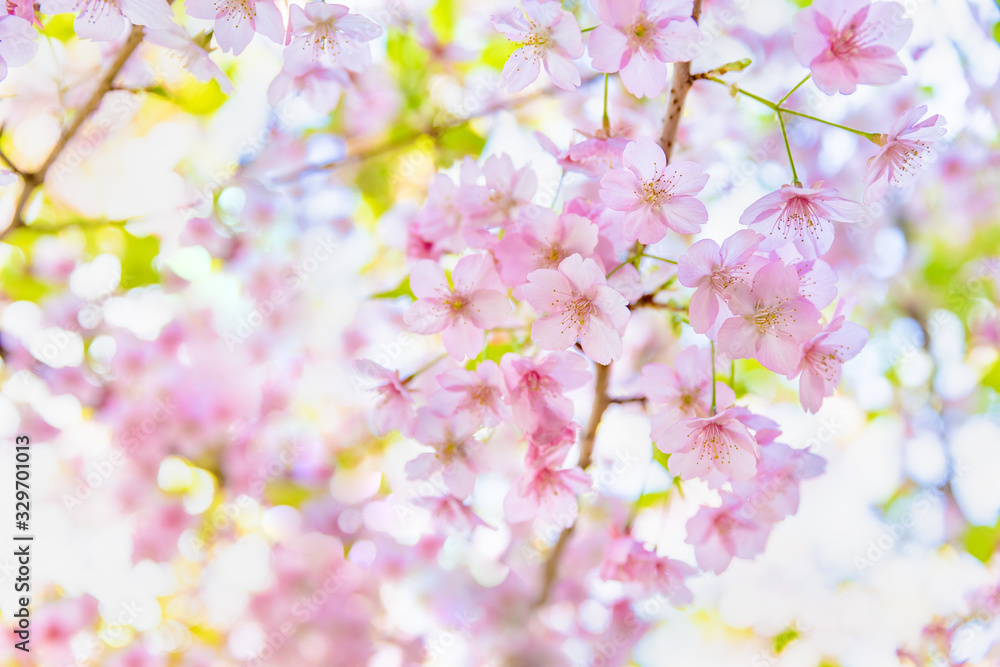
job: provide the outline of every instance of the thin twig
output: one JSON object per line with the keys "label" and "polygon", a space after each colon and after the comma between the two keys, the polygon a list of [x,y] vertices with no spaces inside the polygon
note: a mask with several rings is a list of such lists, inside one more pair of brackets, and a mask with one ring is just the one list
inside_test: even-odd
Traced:
{"label": "thin twig", "polygon": [[72,122],[65,128],[41,165],[33,171],[21,173],[23,188],[17,200],[10,225],[0,234],[0,238],[16,228],[24,226],[24,211],[36,189],[43,184],[48,171],[57,160],[70,142],[93,112],[97,110],[106,94],[112,89],[115,78],[142,41],[144,30],[142,26],[133,26],[126,40],[115,56],[113,60],[99,80],[95,89],[84,105],[78,110]]}

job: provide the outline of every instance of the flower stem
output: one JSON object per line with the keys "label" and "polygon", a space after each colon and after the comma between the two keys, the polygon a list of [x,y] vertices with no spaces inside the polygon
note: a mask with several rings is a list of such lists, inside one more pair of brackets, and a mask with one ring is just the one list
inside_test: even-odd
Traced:
{"label": "flower stem", "polygon": [[710,340],[711,360],[711,371],[712,379],[711,381],[712,397],[710,409],[710,415],[714,416],[717,412],[716,401],[716,377],[715,360],[714,341]]}
{"label": "flower stem", "polygon": [[780,109],[777,112],[777,117],[779,121],[784,143],[788,157],[793,180],[793,184],[797,187],[801,186],[794,163],[794,161],[790,146],[784,121]]}
{"label": "flower stem", "polygon": [[581,33],[585,33],[593,30],[598,26],[592,26],[590,27],[581,29]]}
{"label": "flower stem", "polygon": [[606,139],[610,132],[610,122],[608,112],[608,102],[609,74],[605,74],[604,83],[604,102],[602,122]]}
{"label": "flower stem", "polygon": [[878,133],[866,132],[828,121],[823,119],[786,108],[779,108],[782,112],[805,118],[852,133],[859,136],[865,137],[874,142],[876,138],[880,136]]}
{"label": "flower stem", "polygon": [[797,84],[783,97],[777,102],[778,107],[785,102],[789,97],[803,85],[811,78],[811,74],[808,75]]}
{"label": "flower stem", "polygon": [[642,253],[640,257],[644,257],[664,262],[676,265],[678,262],[674,260],[669,259],[644,253]]}

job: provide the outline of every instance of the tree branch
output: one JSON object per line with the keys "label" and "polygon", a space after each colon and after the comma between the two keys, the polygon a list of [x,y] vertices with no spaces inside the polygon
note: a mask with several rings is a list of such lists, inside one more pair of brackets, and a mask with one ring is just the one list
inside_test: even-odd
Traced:
{"label": "tree branch", "polygon": [[104,97],[112,88],[114,80],[143,39],[143,26],[133,26],[126,40],[100,79],[95,89],[84,105],[79,109],[73,120],[63,131],[42,164],[36,170],[22,173],[23,188],[17,200],[10,225],[0,235],[0,239],[14,229],[25,225],[23,218],[24,211],[36,189],[43,184],[48,171],[57,160],[70,142],[93,112],[99,107]]}
{"label": "tree branch", "polygon": [[[673,81],[668,104],[668,111],[659,143],[665,154],[667,163],[669,163],[675,144],[683,108],[687,94],[694,80],[691,74],[690,61],[674,63]],[[694,0],[692,17],[696,23],[700,19],[702,0]]]}

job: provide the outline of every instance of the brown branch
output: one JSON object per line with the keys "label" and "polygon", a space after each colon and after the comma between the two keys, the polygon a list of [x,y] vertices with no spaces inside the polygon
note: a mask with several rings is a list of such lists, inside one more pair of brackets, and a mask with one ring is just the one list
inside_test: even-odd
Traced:
{"label": "brown branch", "polygon": [[[596,365],[594,398],[588,423],[581,440],[580,446],[579,467],[584,470],[590,465],[597,432],[605,412],[611,403],[607,391],[609,383],[610,365],[601,365]],[[576,526],[575,522],[563,530],[558,540],[554,546],[544,566],[542,584],[539,596],[534,606],[538,607],[543,605],[547,600],[556,576],[559,562],[562,554]]]}
{"label": "brown branch", "polygon": [[97,110],[106,94],[112,89],[114,80],[143,39],[143,26],[133,26],[126,40],[115,56],[113,60],[99,80],[95,89],[84,105],[79,109],[71,123],[65,128],[41,165],[32,172],[22,172],[23,188],[18,198],[10,225],[0,234],[0,238],[16,228],[24,226],[23,213],[36,189],[43,184],[48,171],[57,160],[70,142],[93,112]]}
{"label": "brown branch", "polygon": [[[605,412],[613,402],[622,402],[611,399],[607,394],[611,364],[606,365],[597,365],[595,376],[595,392],[588,424],[581,439],[580,448],[579,467],[584,470],[590,465],[597,432]],[[675,63],[673,84],[671,90],[669,107],[660,142],[669,164],[686,95],[693,82],[690,72],[690,62]],[[558,572],[559,562],[576,526],[575,522],[562,531],[544,566],[540,594],[534,605],[536,609],[547,602]],[[694,0],[692,18],[697,22],[700,16],[702,0]]]}
{"label": "brown branch", "polygon": [[[691,75],[690,61],[674,63],[673,81],[668,106],[668,111],[659,143],[665,154],[667,163],[669,163],[675,144],[683,108],[688,92],[694,80]],[[694,0],[692,17],[696,23],[699,19],[701,11],[702,0]]]}

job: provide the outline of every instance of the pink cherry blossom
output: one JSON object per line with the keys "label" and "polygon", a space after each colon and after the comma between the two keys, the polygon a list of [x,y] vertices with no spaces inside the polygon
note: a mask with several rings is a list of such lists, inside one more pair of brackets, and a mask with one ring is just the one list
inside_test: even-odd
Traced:
{"label": "pink cherry blossom", "polygon": [[[709,348],[690,346],[678,353],[670,365],[656,363],[644,365],[640,379],[640,388],[651,404],[664,406],[651,419],[654,432],[663,429],[684,418],[708,417],[712,399],[712,360]],[[716,404],[724,409],[735,402],[734,392],[725,382],[716,381]]]}
{"label": "pink cherry blossom", "polygon": [[608,285],[604,271],[595,261],[574,254],[561,261],[558,270],[538,269],[527,275],[529,283],[523,287],[525,299],[543,315],[532,324],[531,338],[543,349],[560,350],[570,347],[579,339],[585,353],[597,363],[607,364],[621,356],[622,348],[621,337],[630,314],[627,299]]}
{"label": "pink cherry blossom", "polygon": [[499,365],[490,359],[479,363],[474,371],[459,369],[446,371],[436,377],[441,389],[432,395],[428,403],[436,413],[442,416],[468,420],[477,428],[484,426],[495,426],[506,421],[510,411],[502,399],[505,389]]}
{"label": "pink cherry blossom", "polygon": [[734,316],[726,320],[719,329],[720,350],[734,358],[755,358],[768,369],[778,373],[788,373],[797,367],[801,358],[800,345],[818,332],[820,313],[809,300],[799,295],[799,279],[794,267],[787,266],[780,262],[773,262],[759,270],[754,277],[752,287],[740,284],[731,289],[728,305]]}
{"label": "pink cherry blossom", "polygon": [[405,465],[405,472],[410,480],[428,480],[436,473],[440,473],[450,493],[460,500],[472,494],[479,468],[474,452],[483,445],[472,436],[477,428],[438,415],[429,408],[419,408],[412,430],[412,437],[422,444],[431,447],[434,451],[420,454]]}
{"label": "pink cherry blossom", "polygon": [[398,370],[392,371],[368,359],[362,359],[355,362],[355,369],[367,380],[372,382],[371,390],[377,394],[377,401],[372,414],[377,435],[385,435],[395,429],[406,434],[413,415],[413,398],[400,378]]}
{"label": "pink cherry blossom", "polygon": [[764,196],[749,206],[740,218],[740,223],[765,236],[759,247],[763,251],[777,250],[791,242],[804,258],[811,259],[822,255],[830,249],[834,238],[833,222],[852,223],[857,221],[863,212],[857,203],[835,196],[838,190],[831,188],[822,188],[822,183],[817,183],[810,188],[786,185],[779,190]]}
{"label": "pink cherry blossom", "polygon": [[8,67],[26,65],[34,56],[38,48],[36,42],[37,32],[30,22],[18,16],[12,15],[2,15],[0,19],[0,81],[7,77]]}
{"label": "pink cherry blossom", "polygon": [[288,69],[286,64],[272,81],[267,90],[268,103],[275,108],[282,100],[291,95],[298,94],[316,111],[322,113],[332,113],[340,102],[343,92],[350,84],[350,80],[345,71],[318,66],[303,68]]}
{"label": "pink cherry blossom", "polygon": [[733,493],[746,501],[739,514],[743,519],[754,519],[764,522],[776,523],[798,512],[800,493],[800,485],[803,480],[819,476],[825,470],[826,462],[823,458],[804,449],[794,449],[782,443],[773,442],[760,445],[760,456],[756,476],[750,480],[735,480],[732,485]]}
{"label": "pink cherry blossom", "polygon": [[580,85],[582,79],[572,61],[583,56],[584,50],[580,28],[574,15],[562,9],[561,3],[533,0],[521,0],[522,11],[513,10],[503,17],[492,16],[493,25],[510,40],[522,44],[509,58],[501,72],[501,84],[511,92],[520,91],[536,80],[542,65],[556,86],[570,90]]}
{"label": "pink cherry blossom", "polygon": [[737,418],[730,408],[710,417],[685,419],[653,431],[651,435],[658,449],[663,452],[671,454],[668,464],[670,474],[686,480],[698,477],[707,477],[715,471],[728,479],[749,479],[755,474],[758,451],[758,445],[753,435]]}
{"label": "pink cherry blossom", "polygon": [[569,213],[558,215],[552,210],[538,207],[529,209],[533,215],[527,215],[522,211],[515,229],[507,230],[494,249],[494,253],[499,265],[500,274],[506,285],[513,287],[524,284],[529,273],[537,269],[546,268],[554,269],[567,257],[576,253],[587,259],[593,254],[598,242],[599,232],[598,226],[585,217]]}
{"label": "pink cherry blossom", "polygon": [[282,17],[273,0],[186,0],[185,9],[191,17],[214,20],[214,37],[223,51],[230,51],[235,55],[242,53],[249,44],[255,33],[259,33],[279,44],[284,43],[285,27]]}
{"label": "pink cherry blossom", "polygon": [[168,29],[173,23],[173,14],[167,0],[41,0],[40,5],[43,14],[75,13],[74,30],[79,37],[98,41],[108,41],[118,39],[130,24],[146,26],[152,29]]}
{"label": "pink cherry blossom", "polygon": [[512,353],[505,354],[500,363],[515,421],[525,432],[532,433],[542,424],[555,422],[561,425],[573,418],[573,403],[564,396],[565,391],[581,387],[589,381],[591,375],[585,358],[573,352],[550,352],[534,358],[518,356]]}
{"label": "pink cherry blossom", "polygon": [[818,309],[824,309],[833,302],[837,294],[837,273],[825,261],[818,259],[797,262],[794,266],[799,279],[799,295],[807,299]]}
{"label": "pink cherry blossom", "polygon": [[871,205],[882,198],[890,185],[898,188],[905,187],[921,167],[932,150],[933,143],[945,134],[945,118],[936,114],[920,122],[927,110],[926,105],[908,109],[892,124],[888,134],[879,135],[877,142],[880,147],[879,151],[869,160],[865,177],[866,188],[864,196],[864,205]]}
{"label": "pink cherry blossom", "polygon": [[[464,177],[456,197],[456,204],[471,228],[487,228],[509,223],[516,218],[522,209],[531,205],[531,200],[537,190],[538,180],[530,165],[516,169],[510,155],[503,154],[490,156],[483,164],[481,171],[484,181],[484,185],[474,185],[467,182]],[[473,242],[479,239],[472,233]]]}
{"label": "pink cherry blossom", "polygon": [[629,141],[622,137],[604,137],[603,132],[599,130],[596,137],[586,139],[570,146],[565,151],[556,154],[558,164],[568,171],[578,172],[594,178],[601,176],[610,169],[623,169],[623,152]]}
{"label": "pink cherry blossom", "polygon": [[450,287],[441,265],[429,260],[423,260],[415,265],[410,276],[410,286],[417,299],[406,313],[404,319],[412,332],[424,334],[441,333],[445,348],[451,356],[459,360],[465,357],[473,358],[479,353],[485,343],[484,330],[499,326],[512,307],[502,289],[491,257],[485,253],[462,257],[451,276],[454,287]]}
{"label": "pink cherry blossom", "polygon": [[840,383],[843,363],[860,353],[868,338],[868,331],[859,325],[849,321],[842,315],[835,318],[825,329],[802,346],[802,358],[798,369],[789,374],[791,378],[800,371],[799,394],[802,407],[813,414],[821,407],[824,397],[831,396]]}
{"label": "pink cherry blossom", "polygon": [[437,497],[421,497],[414,500],[415,504],[425,507],[445,529],[456,529],[461,532],[466,533],[479,526],[492,529],[492,527],[488,524],[467,505],[453,495],[446,495]]}
{"label": "pink cherry blossom", "polygon": [[697,564],[703,570],[718,574],[724,571],[729,565],[733,557],[751,559],[763,552],[770,532],[771,524],[751,518],[745,518],[743,510],[745,501],[734,494],[723,491],[722,496],[722,504],[718,507],[702,507],[687,523],[687,543],[694,545]]}
{"label": "pink cherry blossom", "polygon": [[637,97],[655,97],[660,95],[666,86],[667,63],[689,60],[700,50],[701,31],[692,18],[692,2],[685,0],[595,0],[594,6],[602,22],[594,29],[589,39],[588,48],[596,70],[609,73],[619,72],[622,83],[629,92]]}
{"label": "pink cherry blossom", "polygon": [[504,499],[503,504],[505,518],[512,523],[527,521],[537,517],[543,521],[575,519],[578,512],[577,496],[591,488],[591,477],[578,467],[569,469],[556,469],[565,455],[565,449],[558,447],[550,450],[529,463],[526,471],[518,477]]}
{"label": "pink cherry blossom", "polygon": [[638,584],[640,595],[647,594],[652,590],[664,593],[671,603],[678,607],[693,602],[693,595],[685,583],[685,579],[696,574],[696,569],[685,563],[657,555],[655,551],[648,549],[640,542],[630,535],[622,535],[614,538],[606,550],[600,573],[601,579],[608,580],[621,581],[628,587]]}
{"label": "pink cherry blossom", "polygon": [[320,2],[308,2],[302,7],[292,4],[289,11],[289,23],[290,33],[294,37],[284,53],[285,64],[290,72],[297,74],[316,66],[334,69],[343,68],[359,74],[371,63],[371,54],[368,42],[383,34],[379,26],[360,15],[349,13],[349,8],[343,5]]}
{"label": "pink cherry blossom", "polygon": [[611,209],[624,212],[624,235],[626,240],[649,244],[662,240],[669,229],[682,234],[695,234],[708,219],[707,209],[694,195],[700,192],[708,181],[708,176],[697,163],[681,161],[667,165],[666,157],[661,147],[644,135],[624,149],[623,160],[626,169],[614,169],[601,178],[601,199]]}
{"label": "pink cherry blossom", "polygon": [[164,47],[170,50],[171,54],[181,59],[186,70],[192,74],[198,81],[208,81],[213,79],[218,82],[221,90],[226,93],[230,93],[234,90],[232,84],[224,72],[211,58],[207,50],[194,42],[187,32],[178,24],[171,22],[167,29],[161,30],[146,30],[145,35],[146,40]]}
{"label": "pink cherry blossom", "polygon": [[912,21],[904,16],[906,9],[897,2],[871,2],[867,0],[815,0],[812,5],[798,12],[794,18],[793,48],[800,63],[811,70],[812,77],[818,88],[830,96],[836,93],[849,94],[854,93],[858,84],[882,85],[898,81],[906,71],[896,54],[906,41],[912,29]]}
{"label": "pink cherry blossom", "polygon": [[35,4],[34,0],[7,0],[6,5],[7,13],[14,16],[21,18],[38,27],[41,27],[41,23],[35,12]]}
{"label": "pink cherry blossom", "polygon": [[767,262],[762,258],[755,258],[754,254],[764,237],[750,230],[740,230],[725,240],[721,247],[712,239],[703,239],[693,243],[679,259],[677,269],[678,280],[683,286],[696,288],[689,305],[689,319],[696,333],[707,333],[720,318],[720,304],[726,316],[731,314],[725,304],[729,289],[735,284],[749,284],[756,270]]}

